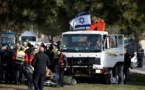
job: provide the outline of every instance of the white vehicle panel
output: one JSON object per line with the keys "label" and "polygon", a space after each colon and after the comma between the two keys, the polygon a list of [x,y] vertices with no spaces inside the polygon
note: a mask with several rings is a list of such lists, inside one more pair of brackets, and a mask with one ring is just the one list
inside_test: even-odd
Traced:
{"label": "white vehicle panel", "polygon": [[78,52],[73,53],[69,52],[71,53],[67,52],[63,52],[66,56],[67,57],[83,57],[81,58],[86,57],[95,57],[100,58],[101,54],[99,53],[76,53]]}

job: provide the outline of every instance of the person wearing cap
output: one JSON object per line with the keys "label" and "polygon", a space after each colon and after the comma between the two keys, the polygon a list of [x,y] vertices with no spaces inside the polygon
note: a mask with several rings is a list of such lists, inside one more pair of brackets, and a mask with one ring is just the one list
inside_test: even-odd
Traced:
{"label": "person wearing cap", "polygon": [[28,56],[25,52],[23,47],[21,47],[20,50],[13,55],[13,61],[15,65],[16,75],[16,84],[20,84],[21,83],[22,75],[22,71],[25,64],[28,64]]}

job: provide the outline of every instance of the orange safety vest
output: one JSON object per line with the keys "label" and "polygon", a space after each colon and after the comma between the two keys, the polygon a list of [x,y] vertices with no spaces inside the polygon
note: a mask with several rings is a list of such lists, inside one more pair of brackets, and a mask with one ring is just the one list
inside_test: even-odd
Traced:
{"label": "orange safety vest", "polygon": [[64,68],[64,54],[60,53],[60,56],[58,58],[58,63],[60,67],[60,68]]}
{"label": "orange safety vest", "polygon": [[100,31],[104,31],[105,25],[105,24],[104,20],[95,20],[97,21],[93,21],[95,22],[90,26],[88,30],[91,31],[95,30]]}

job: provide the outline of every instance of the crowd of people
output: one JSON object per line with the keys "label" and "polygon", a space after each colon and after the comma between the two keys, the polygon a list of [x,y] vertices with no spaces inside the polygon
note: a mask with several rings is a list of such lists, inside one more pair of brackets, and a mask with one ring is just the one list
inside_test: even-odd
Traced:
{"label": "crowd of people", "polygon": [[[1,47],[0,52],[0,81],[6,83],[14,83],[18,85],[26,82],[24,81],[27,81],[28,86],[28,90],[37,90],[43,90],[44,84],[44,82],[48,80],[52,80],[55,84],[56,87],[63,87],[64,85],[64,73],[67,69],[67,64],[68,64],[66,56],[61,52],[58,49],[56,43],[53,43],[48,46],[46,46],[43,44],[34,46],[32,45],[28,42],[24,42],[23,45],[20,45],[20,43],[16,43],[15,47],[12,45],[6,46],[8,45],[3,44]],[[129,76],[129,69],[131,66],[131,55],[128,54],[126,49],[125,48],[124,57],[124,66],[120,66],[120,70],[122,73],[120,72],[119,79],[120,77],[119,82],[121,84],[126,84],[127,80]],[[142,62],[143,62],[142,58],[143,54],[142,55],[143,50],[142,49],[138,49],[141,51],[138,51],[138,57],[140,54],[141,58],[141,61],[139,57],[138,58],[138,67],[142,67],[143,66]],[[124,72],[124,76],[123,74]],[[123,80],[124,78],[124,82]]]}
{"label": "crowd of people", "polygon": [[[17,43],[15,46],[11,45],[8,46],[4,44],[1,46],[0,55],[0,81],[6,83],[14,83],[19,85],[20,84],[25,83],[26,80],[28,84],[28,90],[33,90],[33,86],[34,88],[34,90],[43,90],[44,85],[44,81],[48,80],[53,80],[56,86],[59,87],[63,87],[64,85],[63,81],[64,79],[64,73],[66,69],[67,71],[67,61],[66,57],[63,53],[58,50],[56,43],[52,43],[51,45],[47,46],[46,46],[43,44],[34,46],[27,42],[24,42],[23,45],[20,45],[20,43]],[[50,72],[54,73],[52,74],[54,75],[50,75]]]}

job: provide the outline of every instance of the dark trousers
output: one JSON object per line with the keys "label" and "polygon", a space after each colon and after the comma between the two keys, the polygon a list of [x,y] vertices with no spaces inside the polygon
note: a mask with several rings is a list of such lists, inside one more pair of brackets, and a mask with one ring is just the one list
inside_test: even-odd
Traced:
{"label": "dark trousers", "polygon": [[23,66],[19,66],[15,68],[16,72],[15,75],[16,73],[16,82],[17,84],[22,82],[22,76],[23,78],[22,74]]}
{"label": "dark trousers", "polygon": [[33,83],[32,76],[34,75],[30,74],[29,74],[28,78],[29,76],[28,83],[28,90],[33,90]]}
{"label": "dark trousers", "polygon": [[34,70],[33,78],[33,82],[35,90],[43,90],[45,77],[45,73],[41,74],[43,73],[35,72]]}
{"label": "dark trousers", "polygon": [[143,67],[143,57],[142,56],[138,56],[138,67]]}
{"label": "dark trousers", "polygon": [[64,84],[64,69],[60,69],[59,77],[59,81],[58,83],[62,88]]}
{"label": "dark trousers", "polygon": [[33,74],[32,73],[28,73],[28,72],[24,70],[24,73],[27,79],[28,83],[28,90],[33,90]]}
{"label": "dark trousers", "polygon": [[129,68],[128,67],[124,67],[124,71],[123,69],[125,77],[124,82],[124,84],[126,84],[129,74]]}
{"label": "dark trousers", "polygon": [[124,84],[124,80],[123,69],[123,65],[119,65],[118,68],[118,77],[119,81],[118,79],[118,84]]}
{"label": "dark trousers", "polygon": [[7,81],[11,82],[15,79],[13,79],[14,74],[14,70],[13,66],[7,66],[6,68],[5,77],[8,77],[6,78],[5,78],[5,82],[9,82]]}
{"label": "dark trousers", "polygon": [[4,77],[6,70],[6,64],[2,64],[1,66],[1,70],[0,75],[1,80],[5,80],[5,75]]}

